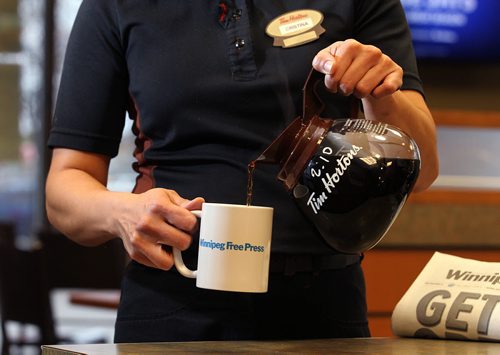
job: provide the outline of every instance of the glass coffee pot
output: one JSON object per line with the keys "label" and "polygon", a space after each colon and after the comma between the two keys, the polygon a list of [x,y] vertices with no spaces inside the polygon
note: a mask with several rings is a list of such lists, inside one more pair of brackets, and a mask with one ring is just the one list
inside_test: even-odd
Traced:
{"label": "glass coffee pot", "polygon": [[397,127],[385,123],[361,119],[331,119],[319,117],[324,107],[316,92],[316,87],[322,80],[322,75],[312,69],[304,87],[303,98],[303,115],[295,119],[265,151],[251,164],[270,163],[279,164],[280,168],[277,178],[291,194],[302,211],[317,229],[326,243],[339,252],[349,254],[359,253],[374,247],[384,236],[398,215],[414,185],[420,169],[420,157],[417,145],[409,136]]}

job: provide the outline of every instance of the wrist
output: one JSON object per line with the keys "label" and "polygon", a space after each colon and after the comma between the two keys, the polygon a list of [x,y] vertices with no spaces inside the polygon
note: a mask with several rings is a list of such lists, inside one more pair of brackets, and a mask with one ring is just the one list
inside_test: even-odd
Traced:
{"label": "wrist", "polygon": [[102,224],[99,229],[105,234],[110,237],[107,239],[121,238],[124,234],[131,224],[129,217],[134,215],[130,202],[136,194],[125,192],[116,192],[107,190],[100,192],[98,197],[102,202],[101,206],[105,206],[100,213],[104,213],[100,218]]}
{"label": "wrist", "polygon": [[397,116],[396,114],[399,110],[399,103],[400,97],[402,93],[398,90],[392,94],[380,98],[376,98],[370,95],[362,99],[363,108],[366,118],[373,120],[382,121],[388,123],[393,123],[393,118]]}

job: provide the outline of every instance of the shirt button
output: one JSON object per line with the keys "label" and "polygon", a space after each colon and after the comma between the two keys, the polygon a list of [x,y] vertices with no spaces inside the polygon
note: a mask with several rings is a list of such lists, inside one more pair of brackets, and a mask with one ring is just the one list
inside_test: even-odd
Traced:
{"label": "shirt button", "polygon": [[241,38],[236,38],[235,42],[234,43],[236,48],[238,49],[242,49],[245,45],[245,40]]}
{"label": "shirt button", "polygon": [[232,17],[233,21],[236,21],[240,19],[242,15],[242,11],[241,9],[237,9],[233,11]]}

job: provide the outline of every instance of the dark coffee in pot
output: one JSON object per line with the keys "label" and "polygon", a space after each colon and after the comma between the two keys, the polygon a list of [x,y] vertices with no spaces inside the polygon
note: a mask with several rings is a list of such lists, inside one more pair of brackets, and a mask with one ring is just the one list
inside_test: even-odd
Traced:
{"label": "dark coffee in pot", "polygon": [[[324,155],[316,155],[306,168],[302,177],[293,190],[293,195],[300,208],[314,224],[327,243],[336,250],[346,253],[355,253],[372,248],[385,234],[401,209],[419,171],[420,161],[413,159],[369,159],[361,157],[354,157],[350,161],[344,156],[330,156],[330,162],[324,162]],[[324,171],[335,172],[329,174]]]}
{"label": "dark coffee in pot", "polygon": [[339,252],[350,254],[357,254],[372,248],[381,240],[392,224],[403,206],[417,179],[420,167],[420,157],[417,145],[407,134],[397,127],[386,123],[362,119],[327,119],[319,116],[323,106],[313,89],[322,81],[322,76],[312,70],[304,88],[304,100],[303,115],[295,119],[257,159],[248,164],[247,204],[251,204],[252,192],[252,174],[256,164],[265,163],[278,164],[280,168],[277,178],[292,195],[298,205],[312,223],[326,243]]}

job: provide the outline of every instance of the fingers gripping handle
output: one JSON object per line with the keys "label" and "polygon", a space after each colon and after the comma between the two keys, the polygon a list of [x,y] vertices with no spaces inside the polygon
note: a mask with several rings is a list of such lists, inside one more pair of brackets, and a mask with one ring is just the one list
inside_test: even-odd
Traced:
{"label": "fingers gripping handle", "polygon": [[[197,270],[190,270],[185,264],[183,260],[181,251],[177,248],[173,248],[174,263],[176,268],[180,274],[188,278],[196,278],[197,272]],[[201,213],[200,209],[195,211],[191,211],[193,214],[199,218],[201,218]]]}

